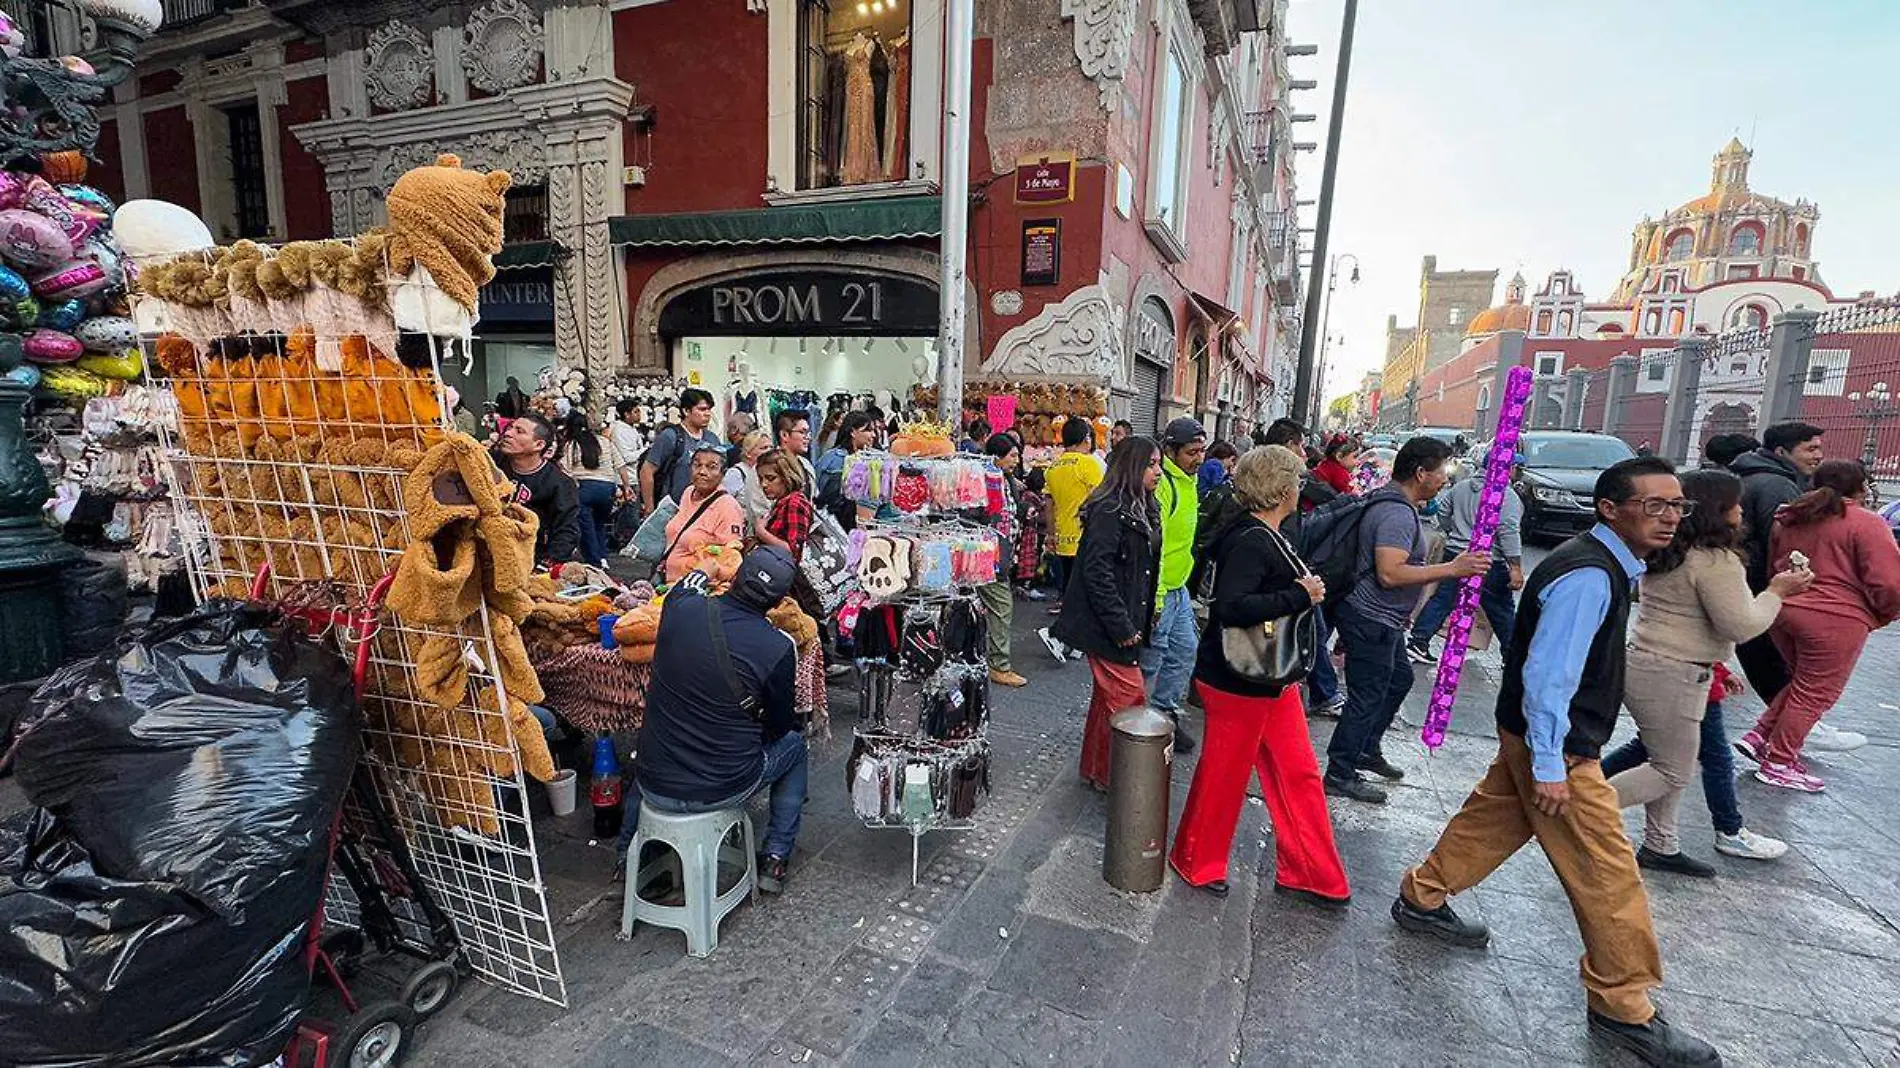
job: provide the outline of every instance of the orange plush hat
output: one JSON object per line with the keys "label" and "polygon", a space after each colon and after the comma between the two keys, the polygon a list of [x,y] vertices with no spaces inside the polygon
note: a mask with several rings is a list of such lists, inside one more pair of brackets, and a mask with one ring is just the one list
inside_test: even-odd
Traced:
{"label": "orange plush hat", "polygon": [[494,277],[492,258],[503,246],[503,195],[512,182],[506,170],[483,173],[462,169],[460,157],[443,153],[435,164],[414,168],[398,179],[387,197],[390,238],[388,253],[392,273],[406,276],[418,263],[427,269],[440,291],[471,314],[477,309],[479,287]]}

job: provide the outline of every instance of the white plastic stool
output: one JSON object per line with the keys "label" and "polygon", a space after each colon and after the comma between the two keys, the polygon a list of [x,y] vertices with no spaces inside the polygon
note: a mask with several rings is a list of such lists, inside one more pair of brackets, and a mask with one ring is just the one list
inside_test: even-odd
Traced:
{"label": "white plastic stool", "polygon": [[[630,939],[636,921],[684,931],[690,956],[704,958],[718,946],[718,923],[747,897],[756,898],[757,874],[754,835],[750,819],[742,807],[695,814],[678,814],[653,809],[642,802],[639,808],[637,829],[628,851],[627,882],[620,937]],[[735,825],[743,826],[743,879],[727,891],[718,893],[718,869],[721,856],[736,860],[726,840]],[[640,897],[640,889],[662,870],[672,870],[684,892],[684,906],[663,905]],[[671,852],[642,865],[645,844],[663,842]]]}

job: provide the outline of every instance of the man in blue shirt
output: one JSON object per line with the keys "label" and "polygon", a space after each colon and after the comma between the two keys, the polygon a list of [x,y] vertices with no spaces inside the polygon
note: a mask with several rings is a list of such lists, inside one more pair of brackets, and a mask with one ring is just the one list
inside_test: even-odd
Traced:
{"label": "man in blue shirt", "polygon": [[1670,1025],[1656,1012],[1648,991],[1662,982],[1660,956],[1634,851],[1623,830],[1616,794],[1600,770],[1600,751],[1615,727],[1623,692],[1626,631],[1634,584],[1644,571],[1643,557],[1668,545],[1687,506],[1670,463],[1654,457],[1626,460],[1604,471],[1594,488],[1598,525],[1554,551],[1535,569],[1526,585],[1497,703],[1499,754],[1424,863],[1406,873],[1390,912],[1403,929],[1478,949],[1489,942],[1485,925],[1458,917],[1446,898],[1476,885],[1535,837],[1571,900],[1585,948],[1580,970],[1587,997],[1587,1019],[1591,1035],[1632,1053],[1648,1065],[1718,1066],[1722,1059],[1710,1045]]}

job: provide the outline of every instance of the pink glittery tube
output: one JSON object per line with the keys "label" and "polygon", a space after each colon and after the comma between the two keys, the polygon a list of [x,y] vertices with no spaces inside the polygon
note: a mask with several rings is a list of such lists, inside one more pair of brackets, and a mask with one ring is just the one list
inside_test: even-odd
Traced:
{"label": "pink glittery tube", "polygon": [[[1510,492],[1509,478],[1532,385],[1531,369],[1519,366],[1509,371],[1494,439],[1487,454],[1485,481],[1468,551],[1489,556],[1495,538],[1505,493]],[[1457,604],[1448,619],[1446,635],[1422,733],[1422,741],[1431,750],[1442,746],[1448,730],[1484,576],[1480,575],[1460,580]]]}

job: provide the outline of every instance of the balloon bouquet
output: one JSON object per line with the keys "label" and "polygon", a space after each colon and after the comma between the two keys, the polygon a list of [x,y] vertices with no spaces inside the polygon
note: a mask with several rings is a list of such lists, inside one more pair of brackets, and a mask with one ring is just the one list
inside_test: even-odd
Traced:
{"label": "balloon bouquet", "polygon": [[0,370],[10,380],[72,403],[116,392],[142,372],[137,330],[128,312],[123,254],[111,231],[116,207],[104,193],[83,183],[86,161],[75,151],[42,156],[40,174],[16,170],[0,171]]}

